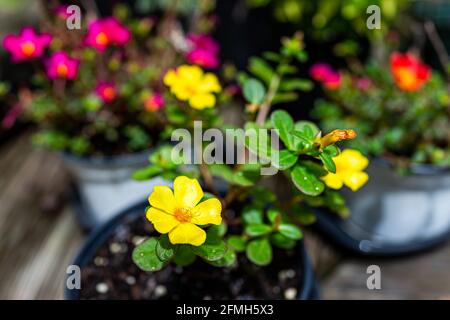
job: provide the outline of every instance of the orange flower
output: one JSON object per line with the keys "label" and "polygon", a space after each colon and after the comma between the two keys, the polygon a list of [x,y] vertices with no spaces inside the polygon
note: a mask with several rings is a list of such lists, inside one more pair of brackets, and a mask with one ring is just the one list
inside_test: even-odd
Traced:
{"label": "orange flower", "polygon": [[431,74],[431,70],[429,66],[421,62],[421,60],[411,53],[407,53],[403,54],[398,52],[391,53],[390,59],[391,69],[394,79],[396,83],[399,88],[405,91],[416,91],[420,89],[426,82],[429,78]]}

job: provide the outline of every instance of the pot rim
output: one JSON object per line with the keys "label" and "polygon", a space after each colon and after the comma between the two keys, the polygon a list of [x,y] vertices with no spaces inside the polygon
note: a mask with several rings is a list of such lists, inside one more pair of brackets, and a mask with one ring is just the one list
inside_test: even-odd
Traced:
{"label": "pot rim", "polygon": [[[117,226],[126,216],[136,217],[140,216],[147,206],[147,201],[145,201],[132,206],[116,216],[112,218],[102,225],[94,229],[81,247],[73,260],[72,264],[82,268],[91,260],[93,255],[97,250],[110,236],[114,231]],[[300,291],[297,295],[298,299],[305,300],[318,297],[318,285],[314,276],[312,265],[303,240],[299,241],[300,257],[302,266],[301,285]],[[68,289],[66,285],[65,286],[67,277],[64,282],[64,296],[65,300],[78,300],[80,297],[80,290],[76,289]]]}

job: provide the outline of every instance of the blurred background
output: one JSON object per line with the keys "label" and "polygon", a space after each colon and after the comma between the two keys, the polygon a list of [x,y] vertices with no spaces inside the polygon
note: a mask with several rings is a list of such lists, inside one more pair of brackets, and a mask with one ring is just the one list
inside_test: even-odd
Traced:
{"label": "blurred background", "polygon": [[[58,152],[53,152],[33,145],[32,138],[37,126],[21,116],[21,108],[18,97],[22,87],[33,75],[33,65],[12,63],[10,55],[2,47],[0,56],[0,160],[0,299],[62,299],[66,270],[89,233],[79,218],[79,208],[74,203],[74,172],[70,171]],[[442,58],[421,28],[424,21],[432,21],[444,47],[450,47],[450,1],[366,0],[217,0],[209,15],[214,18],[215,26],[211,33],[220,45],[220,60],[232,64],[240,71],[246,68],[250,57],[279,48],[281,38],[302,30],[309,59],[298,71],[302,77],[309,77],[310,66],[324,60],[336,68],[343,68],[355,60],[382,59],[393,42],[400,51],[413,46],[421,51],[423,60],[433,68],[442,69]],[[322,297],[326,299],[450,299],[450,245],[444,245],[416,256],[409,256],[390,259],[361,259],[338,249],[312,231],[307,231],[306,242],[322,287]],[[85,4],[89,1],[61,1],[0,0],[0,39],[11,33],[17,34],[23,26],[41,26],[59,4]],[[138,18],[160,16],[168,8],[165,0],[140,0],[112,1],[95,1],[98,12],[103,16],[112,15],[115,4],[126,5],[132,17]],[[276,106],[287,110],[297,119],[309,119],[316,100],[324,96],[323,90],[317,85],[313,90],[301,94],[300,99]],[[375,33],[367,29],[365,9],[373,3],[381,7],[382,29]],[[373,264],[380,265],[382,272],[382,290],[369,291],[366,286],[367,267]],[[179,13],[188,21],[204,0],[180,1]]]}

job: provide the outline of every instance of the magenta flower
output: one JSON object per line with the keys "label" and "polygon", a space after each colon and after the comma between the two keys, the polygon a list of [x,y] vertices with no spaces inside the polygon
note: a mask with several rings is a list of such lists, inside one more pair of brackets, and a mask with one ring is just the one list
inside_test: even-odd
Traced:
{"label": "magenta flower", "polygon": [[63,78],[71,80],[75,79],[77,75],[79,60],[71,58],[63,51],[58,51],[53,54],[45,61],[46,71],[47,75],[50,79]]}
{"label": "magenta flower", "polygon": [[331,66],[325,63],[315,63],[310,69],[310,75],[313,79],[322,83],[326,88],[331,89],[335,89],[339,87],[341,83],[342,78],[340,73],[332,68]]}
{"label": "magenta flower", "polygon": [[154,93],[154,94],[150,96],[145,100],[144,105],[146,110],[152,112],[158,111],[164,107],[165,103],[163,96],[159,93]]}
{"label": "magenta flower", "polygon": [[130,40],[131,36],[131,32],[114,17],[106,17],[108,18],[99,19],[92,22],[89,26],[87,35],[85,39],[85,44],[94,48],[98,51],[103,52],[108,46],[113,45],[123,46]]}
{"label": "magenta flower", "polygon": [[68,5],[59,5],[54,9],[54,13],[60,18],[64,20],[68,18],[69,16],[68,12],[67,14]]}
{"label": "magenta flower", "polygon": [[109,103],[115,100],[117,93],[116,85],[112,82],[99,82],[96,87],[95,90],[96,95],[105,103]]}
{"label": "magenta flower", "polygon": [[355,78],[355,84],[357,88],[363,91],[365,91],[369,90],[372,86],[373,84],[371,79],[366,77]]}
{"label": "magenta flower", "polygon": [[217,68],[220,63],[218,55],[220,50],[218,43],[211,37],[207,35],[201,34],[194,34],[190,33],[192,34],[188,34],[187,39],[190,45],[191,45],[191,49],[187,53],[185,57],[189,63],[198,65],[206,68],[211,69]]}
{"label": "magenta flower", "polygon": [[3,47],[12,55],[12,59],[14,62],[18,62],[32,59],[41,57],[43,54],[45,49],[50,43],[52,39],[51,35],[46,33],[38,34],[30,27],[25,27],[20,31],[19,35],[15,35],[11,34],[7,35],[3,40]]}

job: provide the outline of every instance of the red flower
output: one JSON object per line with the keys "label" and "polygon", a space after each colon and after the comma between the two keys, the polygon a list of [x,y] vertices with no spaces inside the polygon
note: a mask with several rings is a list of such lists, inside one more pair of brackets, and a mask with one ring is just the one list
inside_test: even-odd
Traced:
{"label": "red flower", "polygon": [[397,86],[401,89],[405,91],[417,91],[426,83],[429,78],[431,74],[431,68],[425,64],[421,62],[421,60],[411,53],[407,53],[403,54],[398,52],[391,53],[390,61],[390,65],[393,76]]}

